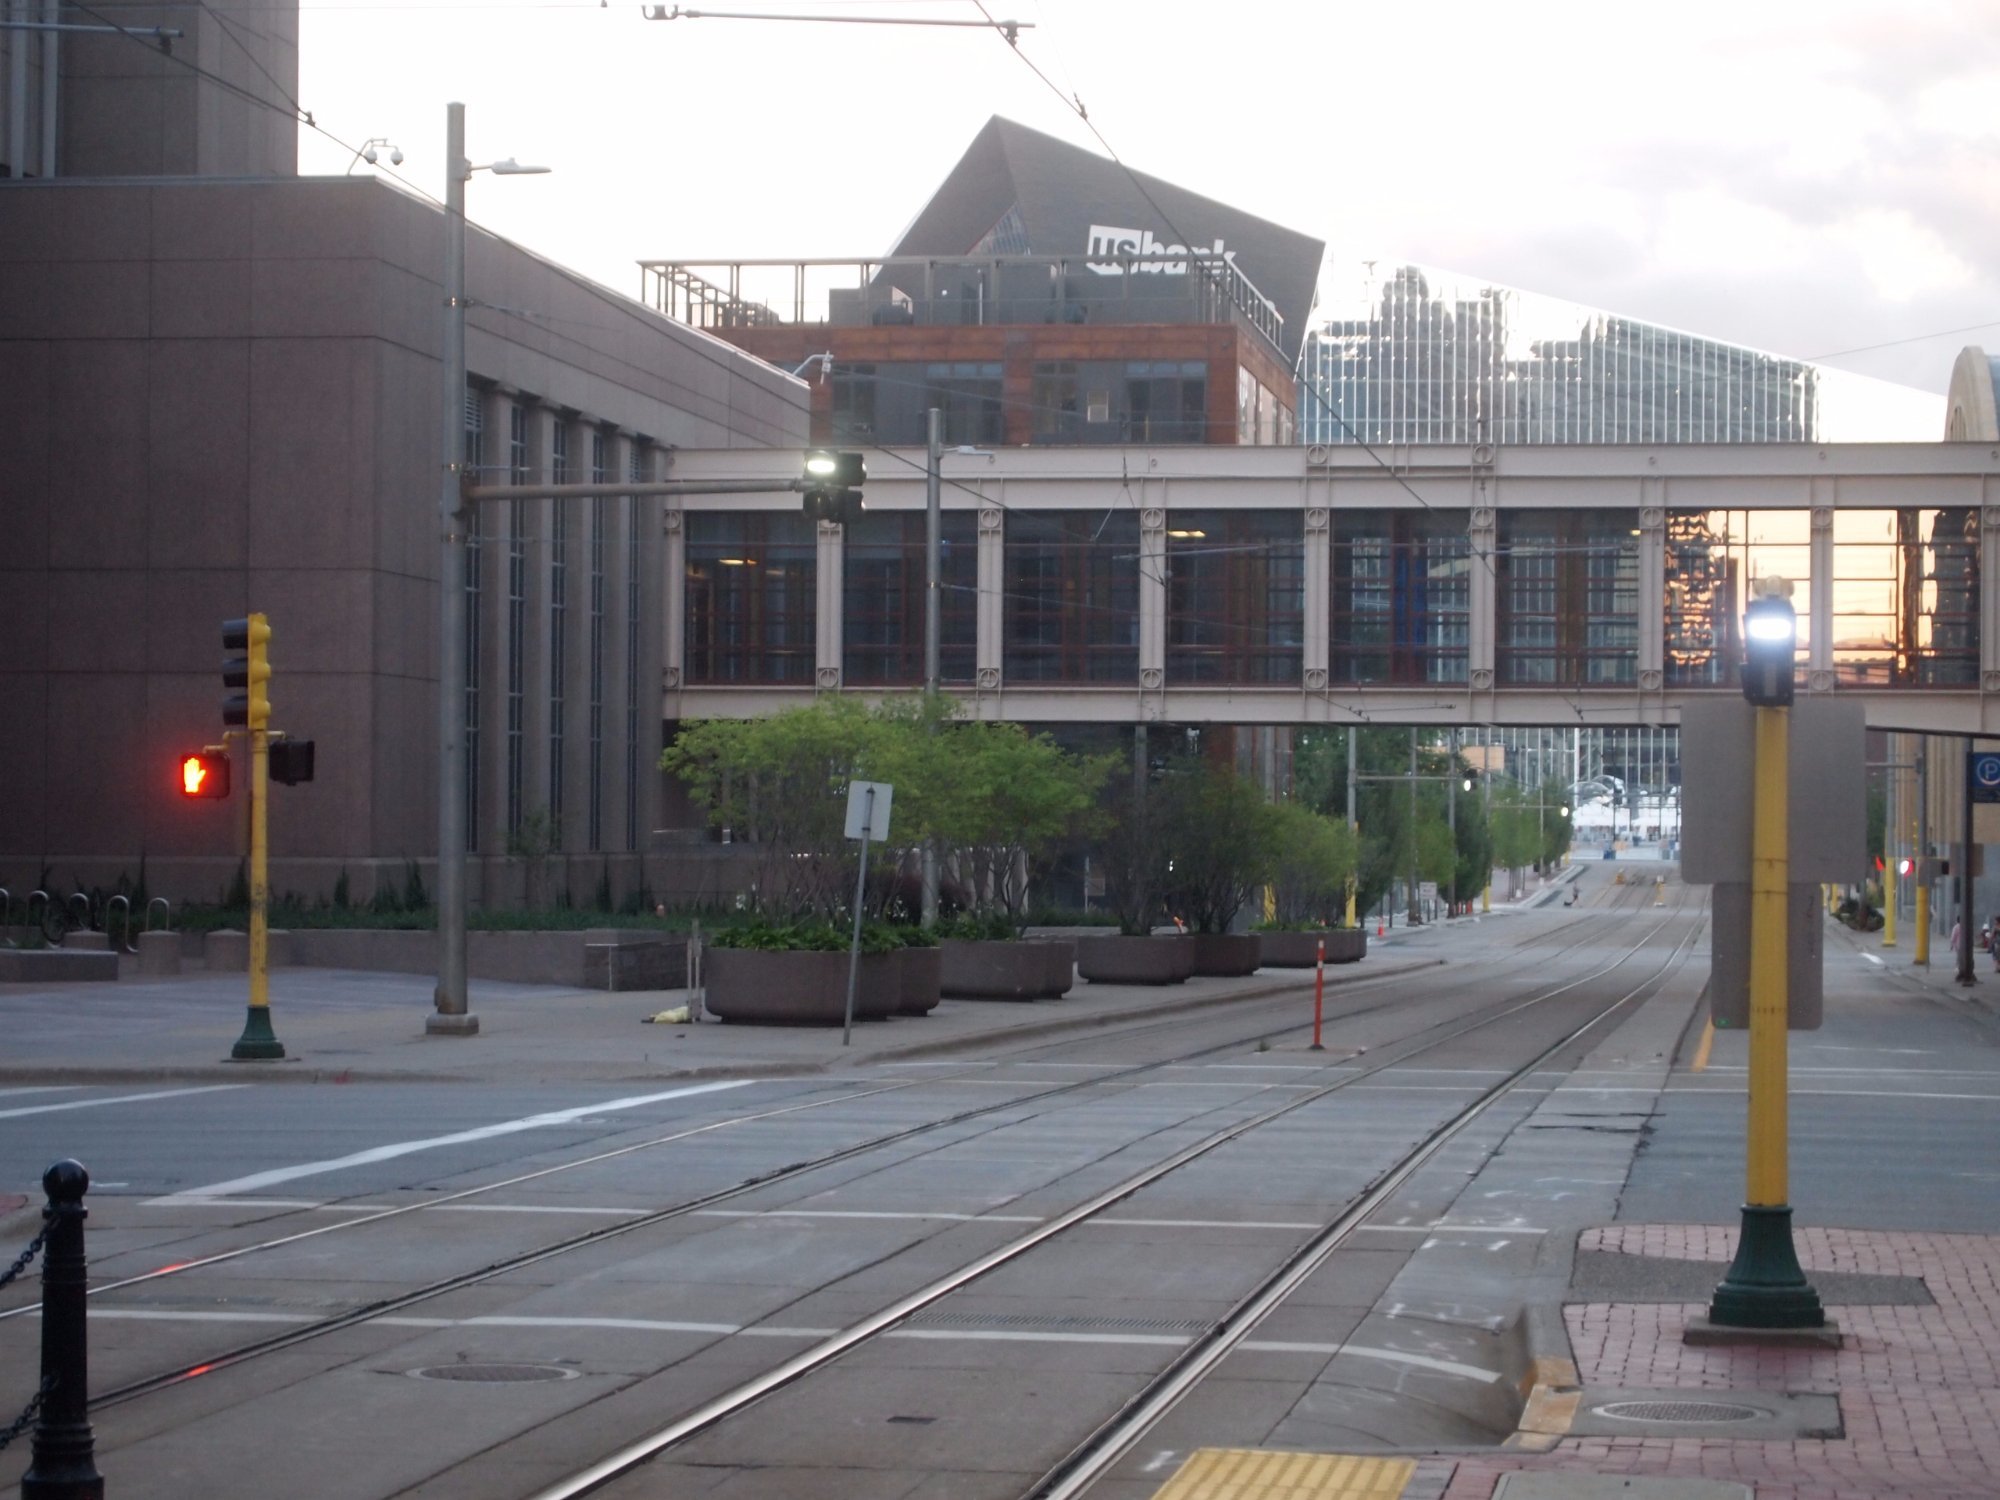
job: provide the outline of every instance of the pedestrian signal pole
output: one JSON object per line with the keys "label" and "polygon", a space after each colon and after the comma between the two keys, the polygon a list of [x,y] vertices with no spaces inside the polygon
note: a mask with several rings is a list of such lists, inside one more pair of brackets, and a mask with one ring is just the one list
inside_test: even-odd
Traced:
{"label": "pedestrian signal pole", "polygon": [[268,978],[268,860],[267,819],[270,709],[268,645],[271,633],[266,615],[259,613],[223,623],[224,650],[243,654],[224,659],[224,685],[233,690],[224,700],[224,724],[244,730],[251,749],[250,806],[251,844],[249,865],[250,905],[248,943],[249,1002],[244,1030],[232,1049],[231,1060],[277,1060],[286,1056],[270,1022]]}
{"label": "pedestrian signal pole", "polygon": [[1789,727],[1794,691],[1796,620],[1787,580],[1763,579],[1745,617],[1744,695],[1755,706],[1750,934],[1749,1101],[1746,1140],[1746,1193],[1737,1252],[1709,1307],[1709,1323],[1717,1328],[1775,1330],[1820,1329],[1826,1324],[1823,1308],[1800,1268],[1793,1243],[1788,1192],[1788,1037]]}

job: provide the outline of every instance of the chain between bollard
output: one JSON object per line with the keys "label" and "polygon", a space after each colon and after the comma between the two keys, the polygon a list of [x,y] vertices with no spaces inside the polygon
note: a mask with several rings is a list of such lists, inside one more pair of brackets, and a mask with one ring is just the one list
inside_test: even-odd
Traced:
{"label": "chain between bollard", "polygon": [[44,1245],[47,1235],[47,1227],[36,1235],[16,1259],[4,1276],[0,1276],[0,1288],[3,1288],[17,1278],[33,1261]]}
{"label": "chain between bollard", "polygon": [[4,1451],[12,1442],[32,1426],[48,1394],[53,1390],[55,1383],[53,1376],[44,1379],[18,1419],[6,1429],[0,1431],[0,1451]]}

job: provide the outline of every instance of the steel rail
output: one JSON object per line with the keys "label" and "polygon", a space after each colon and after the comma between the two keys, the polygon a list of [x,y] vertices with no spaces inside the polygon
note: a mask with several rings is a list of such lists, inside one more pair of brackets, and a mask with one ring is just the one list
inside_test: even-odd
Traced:
{"label": "steel rail", "polygon": [[[532,1500],[575,1500],[825,1366],[929,1306],[1186,1165],[1258,1129],[1432,1049],[1544,1003],[1622,966],[1682,913],[1678,907],[1612,963],[1533,998],[1514,1003],[1315,1090],[1215,1132],[896,1301],[753,1378],[698,1405],[668,1425],[623,1446],[593,1464],[533,1494]],[[1662,977],[1687,945],[1677,942],[1665,965],[1586,1024],[1585,1029]],[[1572,1033],[1481,1097],[1482,1105],[1532,1071],[1577,1033]],[[1454,1135],[1470,1117],[1463,1112],[1445,1127]],[[1424,1161],[1444,1142],[1418,1146]]]}

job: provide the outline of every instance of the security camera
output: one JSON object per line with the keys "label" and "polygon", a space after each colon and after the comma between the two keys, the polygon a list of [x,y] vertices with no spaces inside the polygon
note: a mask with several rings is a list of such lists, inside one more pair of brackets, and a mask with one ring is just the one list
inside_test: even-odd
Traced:
{"label": "security camera", "polygon": [[404,162],[404,155],[399,148],[392,148],[391,159],[392,165],[399,166]]}
{"label": "security camera", "polygon": [[378,154],[376,150],[373,146],[367,146],[362,153],[363,159],[372,166],[376,164],[378,160]]}

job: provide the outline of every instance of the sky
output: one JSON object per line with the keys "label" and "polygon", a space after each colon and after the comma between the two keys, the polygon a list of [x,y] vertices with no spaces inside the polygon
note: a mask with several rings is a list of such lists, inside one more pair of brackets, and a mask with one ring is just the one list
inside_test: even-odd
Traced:
{"label": "sky", "polygon": [[[709,18],[648,21],[637,4],[582,0],[301,0],[300,101],[325,132],[300,130],[300,171],[340,174],[371,135],[399,145],[408,182],[441,196],[446,101],[466,103],[469,157],[549,165],[549,176],[473,178],[467,201],[471,219],[633,295],[641,259],[861,257],[885,252],[994,113],[1120,158],[1128,165],[1326,240],[1335,281],[1365,260],[1417,262],[1914,388],[1920,395],[1849,383],[1837,436],[1936,438],[1952,361],[1966,343],[2000,344],[2000,1],[1684,0],[1672,7],[1522,0],[1513,5],[1329,0],[985,0],[993,17],[1028,23],[1016,49],[991,30]],[[722,0],[716,10],[979,20],[975,0]]]}

